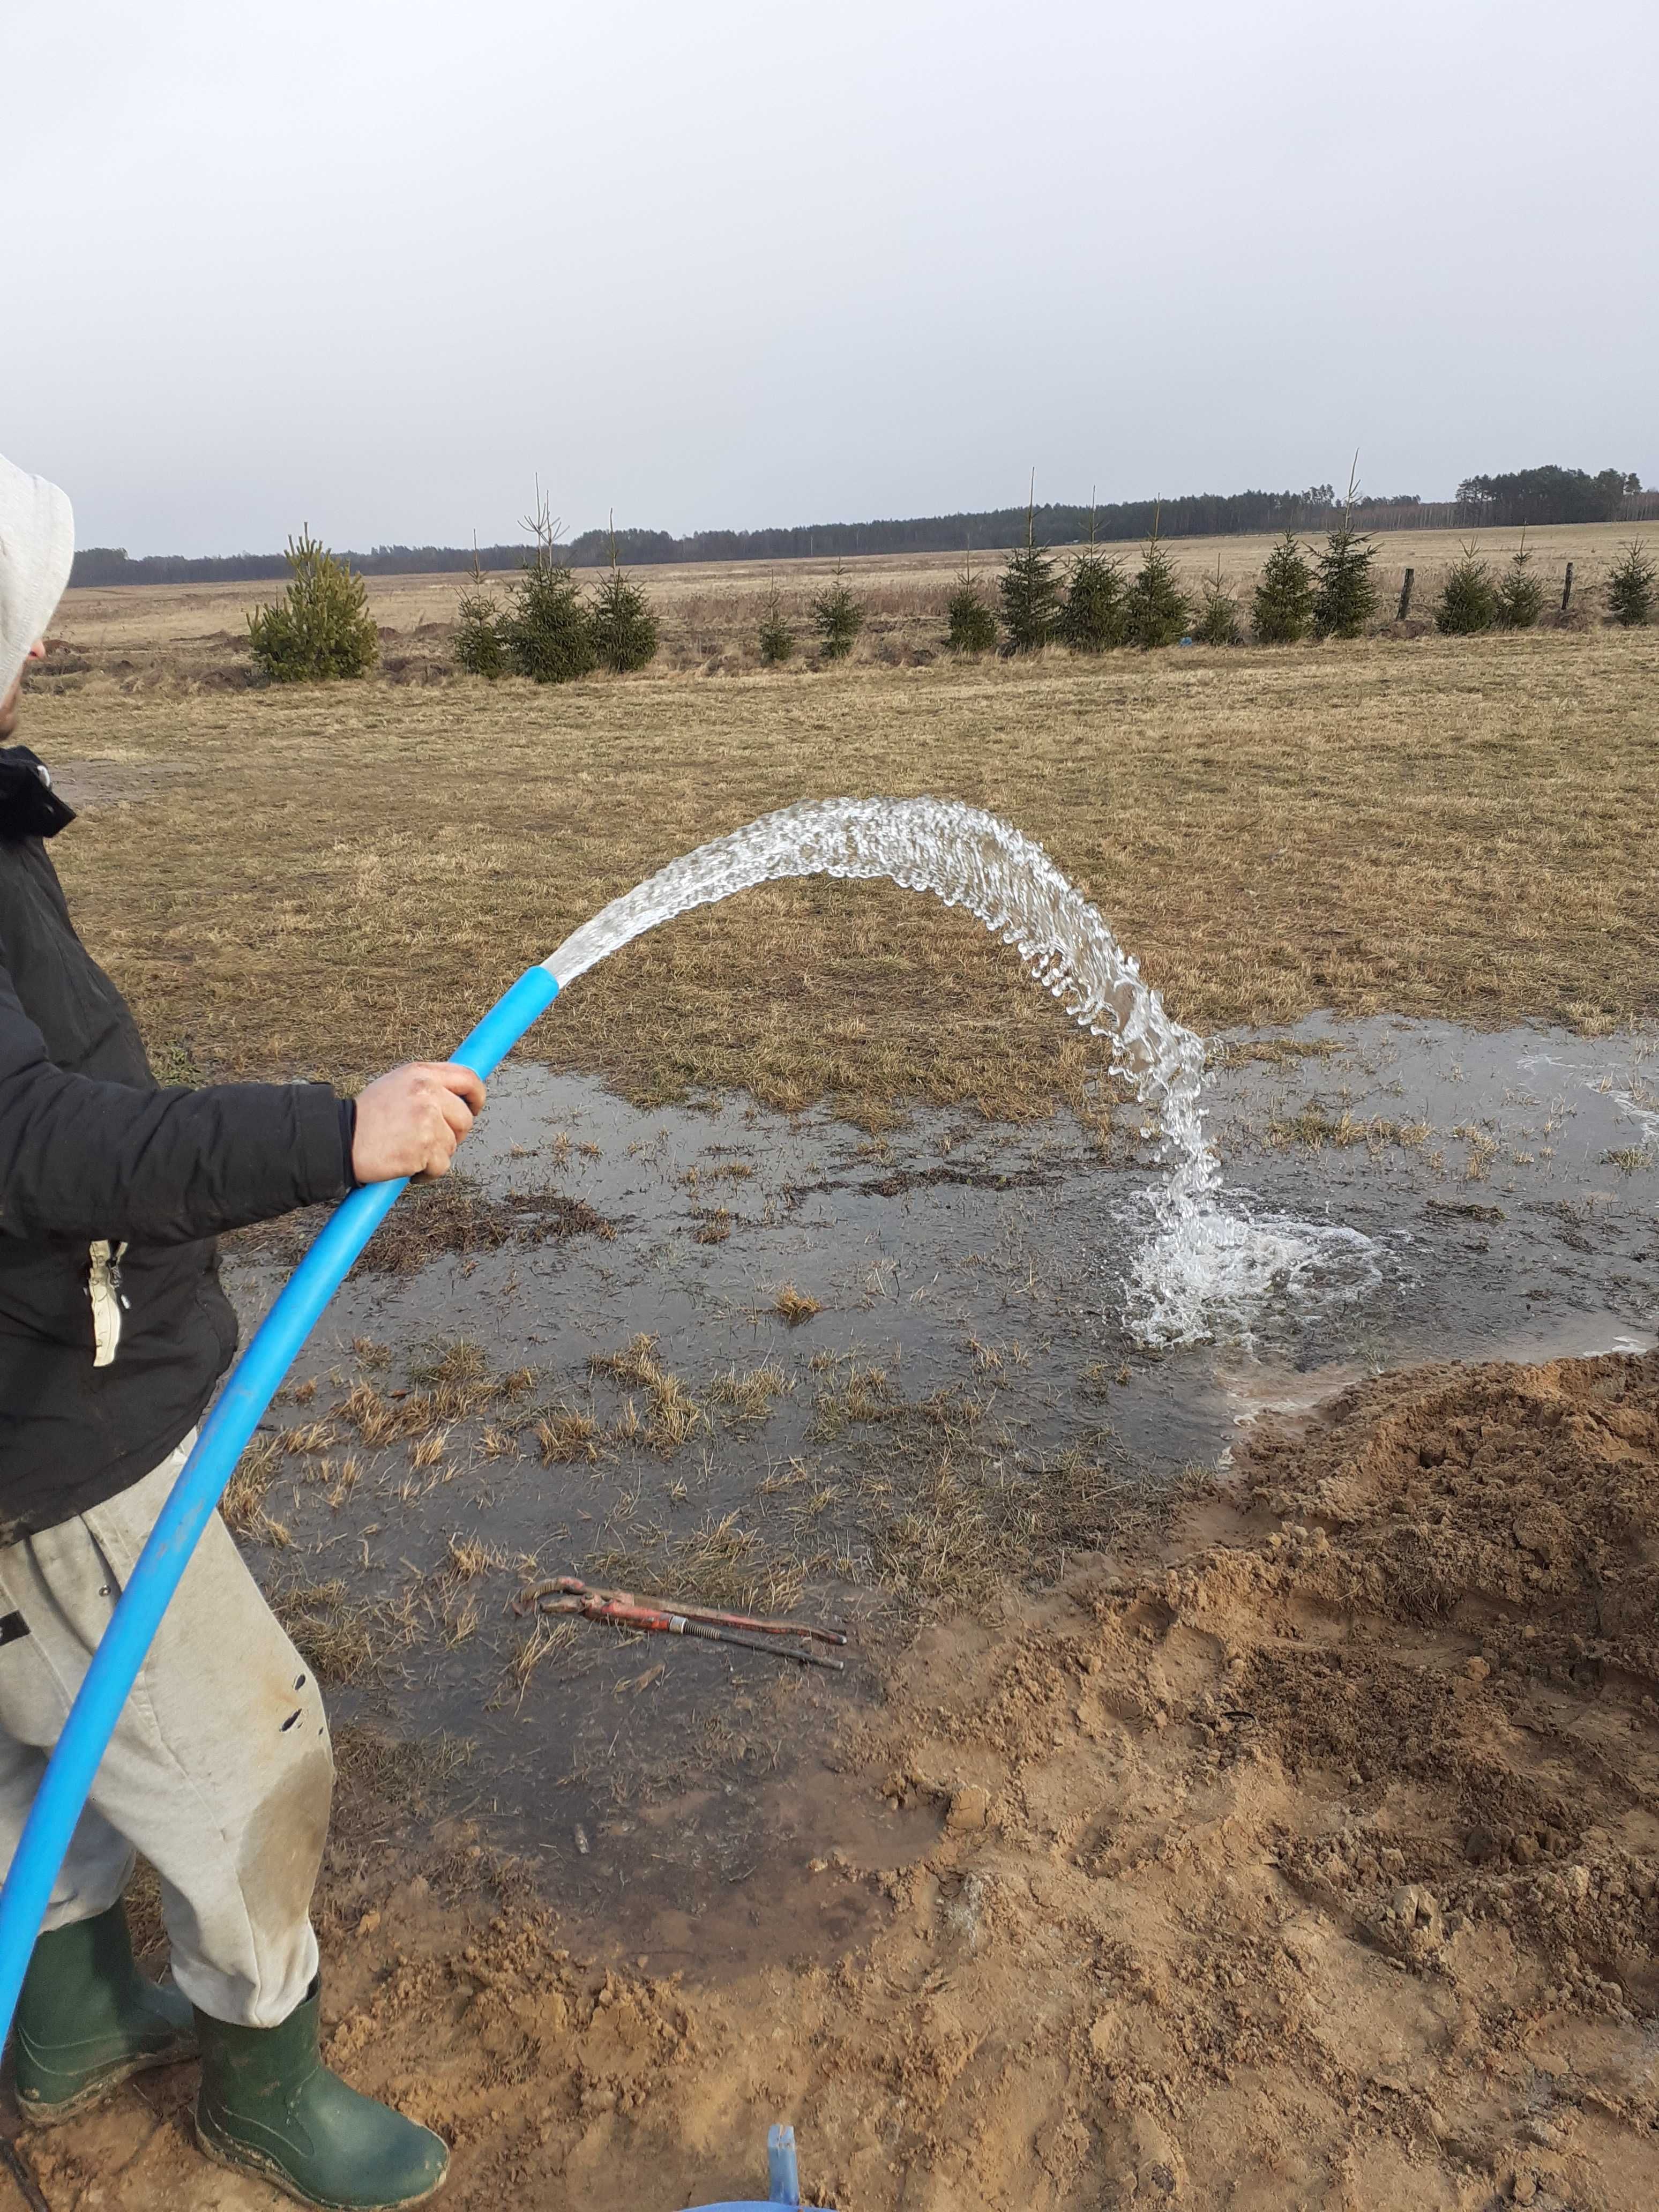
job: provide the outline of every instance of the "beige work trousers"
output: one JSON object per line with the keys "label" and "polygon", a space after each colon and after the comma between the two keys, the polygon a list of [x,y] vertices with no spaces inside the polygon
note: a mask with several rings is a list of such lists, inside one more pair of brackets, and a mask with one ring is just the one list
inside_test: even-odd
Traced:
{"label": "beige work trousers", "polygon": [[[99,1915],[122,1896],[139,1851],[157,1869],[175,1981],[193,2003],[219,2020],[252,2027],[277,2026],[304,1998],[317,1971],[318,1949],[308,1912],[326,1832],[334,1769],[320,1693],[216,1514],[189,1565],[124,1710],[59,1874],[44,1925],[50,1930]],[[20,1614],[27,1632],[0,1645],[0,1858],[9,1867],[46,1762],[115,1602],[194,1439],[191,1437],[144,1480],[104,1504],[45,1533],[0,1549],[0,1613]]]}

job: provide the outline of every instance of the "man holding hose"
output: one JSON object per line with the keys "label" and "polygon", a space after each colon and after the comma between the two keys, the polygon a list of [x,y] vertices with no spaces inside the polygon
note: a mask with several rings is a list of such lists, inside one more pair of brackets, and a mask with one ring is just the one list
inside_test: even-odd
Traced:
{"label": "man holding hose", "polygon": [[[0,1860],[9,1866],[41,1774],[97,1643],[236,1346],[236,1321],[217,1279],[214,1237],[394,1176],[441,1176],[484,1099],[478,1076],[455,1064],[403,1066],[344,1102],[325,1084],[157,1086],[129,1008],[77,937],[45,842],[75,818],[16,732],[20,683],[70,577],[73,519],[64,494],[0,458]],[[441,2185],[448,2157],[441,2138],[343,2083],[319,2057],[318,1945],[307,1914],[327,1829],[333,1766],[319,1691],[216,1516],[184,1577],[110,1742],[53,1893],[16,2010],[15,2086],[25,2118],[46,2124],[82,2111],[138,2070],[201,2057],[197,2136],[208,2155],[334,2212],[412,2205]],[[173,1984],[155,1985],[134,1966],[121,1900],[140,1850],[159,1872]]]}

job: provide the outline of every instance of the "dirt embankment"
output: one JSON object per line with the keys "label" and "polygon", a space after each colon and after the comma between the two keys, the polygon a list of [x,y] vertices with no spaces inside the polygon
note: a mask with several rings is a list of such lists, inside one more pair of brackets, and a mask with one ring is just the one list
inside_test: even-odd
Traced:
{"label": "dirt embankment", "polygon": [[[851,1730],[809,1808],[823,1849],[746,1901],[751,1951],[721,1980],[605,1962],[583,1930],[526,1901],[482,1900],[367,1857],[336,1866],[326,1912],[336,2060],[362,2085],[399,2098],[456,2142],[454,2206],[679,2205],[752,2188],[769,2117],[796,2120],[811,2193],[849,2212],[1182,2206],[1620,2212],[1659,2203],[1659,1715],[1658,1355],[1389,1376],[1350,1392],[1302,1436],[1260,1434],[1226,1492],[1191,1504],[1156,1561],[1093,1569],[1058,1594],[929,1631],[901,1662],[886,1706]],[[195,2164],[181,2131],[187,2075],[33,2147],[51,2206],[228,2207],[268,2201]]]}

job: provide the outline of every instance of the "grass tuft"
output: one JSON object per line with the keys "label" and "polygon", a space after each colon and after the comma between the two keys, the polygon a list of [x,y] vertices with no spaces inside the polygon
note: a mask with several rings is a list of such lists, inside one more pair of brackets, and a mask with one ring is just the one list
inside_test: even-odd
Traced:
{"label": "grass tuft", "polygon": [[794,1387],[776,1360],[769,1360],[755,1369],[741,1371],[734,1365],[712,1384],[708,1394],[710,1401],[727,1411],[733,1418],[744,1420],[762,1420],[769,1415],[774,1399],[789,1393]]}
{"label": "grass tuft", "polygon": [[646,1443],[665,1454],[672,1454],[703,1424],[704,1416],[680,1379],[661,1365],[656,1356],[656,1338],[640,1334],[617,1352],[594,1356],[588,1363],[592,1374],[645,1389],[652,1408],[644,1430]]}
{"label": "grass tuft", "polygon": [[592,1415],[561,1406],[538,1421],[533,1431],[539,1444],[543,1463],[551,1465],[570,1464],[580,1459],[598,1460],[599,1425]]}
{"label": "grass tuft", "polygon": [[276,1526],[265,1514],[264,1502],[276,1473],[278,1456],[283,1449],[282,1438],[267,1435],[256,1437],[243,1452],[221,1500],[219,1512],[232,1534],[242,1540],[266,1540]]}
{"label": "grass tuft", "polygon": [[376,1636],[377,1608],[364,1600],[353,1601],[345,1581],[335,1579],[318,1583],[295,1583],[271,1595],[272,1611],[320,1683],[350,1685],[375,1666],[380,1647]]}
{"label": "grass tuft", "polygon": [[806,1581],[808,1562],[776,1551],[760,1530],[746,1523],[735,1510],[719,1518],[709,1517],[696,1529],[678,1537],[637,1524],[630,1529],[631,1545],[597,1551],[586,1560],[587,1578],[600,1583],[625,1588],[641,1596],[676,1596],[725,1609],[785,1614],[799,1603]]}

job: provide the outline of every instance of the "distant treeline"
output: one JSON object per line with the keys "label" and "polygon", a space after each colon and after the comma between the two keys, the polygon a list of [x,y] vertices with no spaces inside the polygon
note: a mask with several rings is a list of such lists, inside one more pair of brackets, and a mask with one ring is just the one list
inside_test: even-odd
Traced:
{"label": "distant treeline", "polygon": [[[705,531],[682,537],[643,529],[588,530],[558,550],[570,566],[597,568],[616,557],[625,565],[854,557],[861,555],[945,552],[1006,547],[1024,540],[1028,517],[1024,507],[929,517],[745,531]],[[1550,466],[1462,481],[1455,501],[1428,502],[1412,494],[1358,501],[1355,517],[1369,530],[1596,522],[1659,515],[1659,494],[1644,493],[1635,473],[1609,469],[1597,473]],[[1160,534],[1168,538],[1270,533],[1328,528],[1339,512],[1334,488],[1325,483],[1297,491],[1255,491],[1089,505],[1044,504],[1034,510],[1036,536],[1050,544],[1136,541],[1149,536],[1157,514]],[[284,577],[289,568],[282,553],[195,558],[173,556],[129,556],[124,549],[88,547],[76,554],[70,581],[78,586],[257,581]],[[342,556],[364,575],[465,571],[475,561],[472,548],[382,545]],[[532,546],[508,544],[475,549],[477,564],[486,571],[517,570],[533,554]]]}
{"label": "distant treeline", "polygon": [[[123,549],[86,547],[76,552],[71,575],[71,586],[158,585],[285,580],[290,570],[283,552],[216,556],[152,556],[132,557]],[[340,556],[360,573],[371,575],[470,571],[474,559],[474,550],[431,546],[378,546],[368,554],[349,553]],[[504,545],[477,549],[480,567],[490,570],[516,570],[534,550],[530,545]]]}
{"label": "distant treeline", "polygon": [[[869,554],[931,553],[1006,546],[1024,542],[1028,511],[1022,506],[999,510],[852,524],[825,524],[753,531],[708,531],[678,538],[654,531],[618,530],[615,534],[617,559],[629,564],[844,557]],[[1286,526],[1314,526],[1328,519],[1333,509],[1333,488],[1324,484],[1299,491],[1257,491],[1111,503],[1093,508],[1085,504],[1043,503],[1034,509],[1036,536],[1048,544],[1135,541],[1150,534],[1156,511],[1162,536],[1188,537],[1278,532]],[[611,560],[611,532],[595,530],[582,533],[567,550],[573,565],[596,565]],[[1390,501],[1364,502],[1367,508],[1402,504]]]}
{"label": "distant treeline", "polygon": [[1643,489],[1638,474],[1607,468],[1592,477],[1582,471],[1547,466],[1504,475],[1472,477],[1459,484],[1456,498],[1456,525],[1516,526],[1527,524],[1571,524],[1632,519],[1632,502],[1643,505]]}

